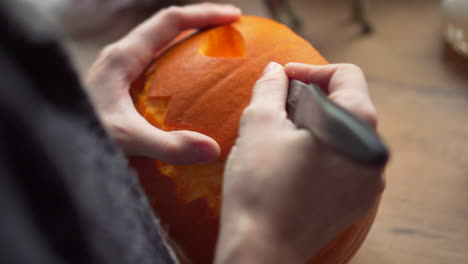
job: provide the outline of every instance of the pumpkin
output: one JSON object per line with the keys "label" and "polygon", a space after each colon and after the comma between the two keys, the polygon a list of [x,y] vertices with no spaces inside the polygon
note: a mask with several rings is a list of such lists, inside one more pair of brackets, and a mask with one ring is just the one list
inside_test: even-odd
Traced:
{"label": "pumpkin", "polygon": [[[141,183],[156,213],[160,218],[164,229],[179,254],[186,262],[207,264],[212,262],[219,228],[220,200],[223,168],[228,154],[236,139],[241,113],[250,100],[252,88],[268,62],[274,61],[284,65],[289,62],[298,62],[321,65],[328,63],[310,44],[283,25],[268,19],[243,15],[238,21],[201,31],[175,44],[157,58],[141,77],[132,84],[131,92],[136,108],[142,116],[155,127],[168,131],[186,129],[195,131],[208,135],[217,141],[221,148],[221,155],[218,161],[202,165],[174,165],[141,157],[133,158],[131,163],[138,173]],[[375,208],[365,216],[332,241],[317,254],[311,257],[310,263],[338,264],[347,262],[359,247],[364,239],[373,221],[377,207],[377,202]]]}

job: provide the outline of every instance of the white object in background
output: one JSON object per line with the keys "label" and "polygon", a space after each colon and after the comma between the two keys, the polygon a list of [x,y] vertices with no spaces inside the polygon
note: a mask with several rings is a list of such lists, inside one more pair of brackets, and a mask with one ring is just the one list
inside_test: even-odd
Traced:
{"label": "white object in background", "polygon": [[56,21],[58,25],[67,31],[83,31],[90,30],[104,26],[112,22],[113,15],[127,8],[138,7],[147,7],[155,4],[159,0],[21,0],[27,2],[28,2],[43,10]]}
{"label": "white object in background", "polygon": [[442,8],[444,24],[444,34],[447,41],[453,48],[455,50],[463,55],[468,57],[468,0],[443,0],[442,4]]}

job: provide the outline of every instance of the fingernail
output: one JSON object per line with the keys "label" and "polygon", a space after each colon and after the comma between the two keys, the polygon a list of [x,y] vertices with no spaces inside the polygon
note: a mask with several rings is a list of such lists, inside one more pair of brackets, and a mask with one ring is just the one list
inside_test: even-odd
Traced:
{"label": "fingernail", "polygon": [[227,11],[234,13],[240,13],[241,11],[240,9],[233,5],[227,4],[228,5],[223,5],[223,8]]}
{"label": "fingernail", "polygon": [[281,65],[275,62],[270,62],[266,67],[264,70],[263,74],[261,75],[263,76],[271,72],[277,68],[281,66]]}
{"label": "fingernail", "polygon": [[214,148],[211,146],[205,145],[201,145],[203,146],[199,146],[197,150],[198,154],[198,162],[200,162],[204,163],[213,161],[217,159],[219,155],[219,151]]}

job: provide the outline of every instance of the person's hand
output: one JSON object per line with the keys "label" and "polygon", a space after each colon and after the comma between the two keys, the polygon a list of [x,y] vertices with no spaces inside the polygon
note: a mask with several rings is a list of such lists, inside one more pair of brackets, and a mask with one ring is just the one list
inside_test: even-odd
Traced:
{"label": "person's hand", "polygon": [[218,145],[213,139],[198,133],[187,131],[164,132],[154,127],[138,114],[132,102],[129,92],[130,85],[145,69],[153,58],[154,54],[164,48],[181,32],[188,29],[198,29],[234,21],[240,17],[240,10],[230,5],[219,5],[206,3],[183,7],[172,7],[162,10],[132,31],[125,37],[103,49],[96,61],[91,67],[86,77],[87,90],[102,122],[110,134],[128,155],[149,156],[166,162],[177,163],[199,163],[212,161],[218,158],[220,150]]}
{"label": "person's hand", "polygon": [[307,131],[298,128],[288,119],[285,109],[288,83],[288,77],[307,83],[316,82],[328,93],[330,98],[372,125],[376,125],[376,113],[368,95],[366,82],[362,71],[356,66],[347,64],[320,66],[314,66],[292,63],[283,68],[280,64],[273,63],[268,65],[263,75],[255,85],[250,105],[245,110],[241,119],[240,134],[228,158],[225,170],[222,200],[221,228],[217,248],[216,259],[217,263],[303,263],[334,237],[371,209],[376,199],[383,190],[384,182],[381,168],[367,168],[357,164],[337,154],[319,142]]}

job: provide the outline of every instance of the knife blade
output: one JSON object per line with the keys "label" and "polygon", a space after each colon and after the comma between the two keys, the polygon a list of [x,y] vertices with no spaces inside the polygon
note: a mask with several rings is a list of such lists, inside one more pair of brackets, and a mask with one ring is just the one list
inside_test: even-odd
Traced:
{"label": "knife blade", "polygon": [[293,121],[298,128],[306,129],[314,135],[320,140],[333,148],[338,152],[349,158],[367,165],[379,167],[384,165],[389,160],[389,150],[383,141],[377,134],[373,128],[342,107],[331,101],[323,91],[317,85],[311,84],[306,84],[297,80],[291,80],[286,106],[289,119]]}

